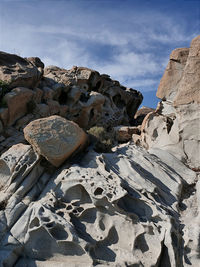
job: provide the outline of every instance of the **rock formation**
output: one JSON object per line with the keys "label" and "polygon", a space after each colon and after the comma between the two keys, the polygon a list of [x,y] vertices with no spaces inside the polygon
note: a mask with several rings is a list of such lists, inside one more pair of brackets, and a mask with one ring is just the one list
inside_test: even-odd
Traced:
{"label": "rock formation", "polygon": [[192,168],[200,171],[200,36],[199,36],[192,40],[190,49],[175,49],[171,54],[169,62],[158,89],[157,96],[161,98],[162,100],[159,104],[156,111],[148,114],[143,123],[142,128],[142,137],[143,143],[146,148],[161,148],[175,155],[179,159]]}
{"label": "rock formation", "polygon": [[[109,76],[86,68],[73,67],[70,71],[51,66],[44,69],[43,63],[37,58],[23,59],[17,56],[0,52],[1,97],[0,102],[0,249],[0,266],[17,267],[74,266],[125,266],[158,266],[188,267],[199,265],[200,205],[199,197],[200,191],[199,146],[199,104],[198,93],[200,89],[199,61],[200,36],[193,40],[189,49],[177,49],[173,51],[167,68],[161,81],[157,94],[162,99],[156,110],[144,108],[137,112],[143,96],[136,90],[125,88],[116,81],[111,80]],[[96,151],[91,135],[104,140],[105,144],[114,145],[111,150],[101,153]]]}

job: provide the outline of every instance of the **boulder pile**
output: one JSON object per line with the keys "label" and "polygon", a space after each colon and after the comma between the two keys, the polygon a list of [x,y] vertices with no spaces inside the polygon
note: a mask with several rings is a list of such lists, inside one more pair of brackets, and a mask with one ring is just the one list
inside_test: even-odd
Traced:
{"label": "boulder pile", "polygon": [[145,107],[138,109],[142,101],[142,94],[133,89],[123,87],[119,82],[112,80],[109,76],[87,68],[77,67],[67,70],[52,66],[45,68],[39,58],[25,58],[0,52],[0,267],[34,267],[67,266],[74,267],[113,266],[156,267],[167,266],[180,267],[199,266],[200,206],[200,98],[200,35],[192,40],[190,48],[175,49],[171,54],[169,63],[158,88],[157,95],[161,100],[156,110]]}

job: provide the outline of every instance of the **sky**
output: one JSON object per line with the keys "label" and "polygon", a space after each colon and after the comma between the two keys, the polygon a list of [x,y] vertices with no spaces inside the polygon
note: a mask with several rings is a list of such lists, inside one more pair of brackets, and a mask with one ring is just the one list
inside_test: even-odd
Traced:
{"label": "sky", "polygon": [[172,50],[179,47],[189,47],[192,39],[200,33],[200,0],[102,0],[0,0],[0,51],[17,54],[23,57],[38,56],[46,66],[53,65],[68,69],[74,66],[82,66],[94,69],[102,74],[106,73],[126,87],[137,89],[143,94],[144,98],[142,105],[155,108],[159,100],[155,95],[161,78],[164,72]]}

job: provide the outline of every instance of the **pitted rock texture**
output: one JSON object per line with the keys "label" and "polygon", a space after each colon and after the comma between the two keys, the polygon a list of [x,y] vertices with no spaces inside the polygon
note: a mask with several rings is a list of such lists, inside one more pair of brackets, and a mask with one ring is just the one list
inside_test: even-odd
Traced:
{"label": "pitted rock texture", "polygon": [[101,75],[96,71],[86,68],[78,67],[74,67],[70,70],[61,69],[57,67],[51,66],[44,69],[44,77],[42,85],[46,93],[45,96],[45,100],[52,99],[56,100],[61,106],[62,111],[65,115],[67,119],[75,121],[82,128],[88,129],[95,125],[102,126],[116,126],[122,124],[126,125],[130,123],[143,99],[142,95],[138,91],[122,86],[118,81],[114,81],[107,75]]}
{"label": "pitted rock texture", "polygon": [[59,166],[76,150],[84,146],[87,140],[87,135],[78,125],[59,116],[51,116],[51,117],[35,120],[30,123],[24,128],[24,132],[25,138],[33,147],[38,154],[44,157],[55,166]]}
{"label": "pitted rock texture", "polygon": [[[29,165],[29,171],[24,175],[26,171],[21,169],[22,158],[15,163],[14,178],[3,190],[4,195],[12,195],[0,212],[1,223],[0,232],[0,258],[2,266],[56,266],[97,266],[161,266],[165,264],[173,266],[185,266],[188,261],[193,262],[198,261],[198,255],[194,255],[186,248],[183,256],[183,240],[180,222],[179,208],[183,189],[195,185],[196,173],[189,169],[176,159],[172,167],[164,163],[165,159],[170,161],[166,153],[152,151],[153,155],[131,143],[116,148],[113,153],[99,154],[91,150],[80,160],[71,164],[67,163],[60,169],[55,172],[48,172],[38,157]],[[197,249],[198,244],[190,242],[190,247]],[[183,230],[187,237],[189,230],[186,226]],[[162,160],[156,157],[161,153]],[[30,153],[35,153],[26,147]],[[10,158],[6,161],[8,167]],[[195,228],[198,233],[200,228]]]}
{"label": "pitted rock texture", "polygon": [[143,145],[148,149],[151,148],[161,148],[171,153],[192,168],[196,170],[200,170],[200,102],[199,100],[200,94],[200,36],[199,36],[192,40],[190,49],[179,49],[172,52],[169,65],[177,67],[175,72],[167,68],[164,74],[156,95],[166,100],[159,103],[156,111],[148,114],[143,121],[141,129],[142,132],[141,137]]}

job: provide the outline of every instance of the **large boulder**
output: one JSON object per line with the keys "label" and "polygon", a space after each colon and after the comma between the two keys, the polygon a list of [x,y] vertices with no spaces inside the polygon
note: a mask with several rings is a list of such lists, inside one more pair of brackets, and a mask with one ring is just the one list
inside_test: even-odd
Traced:
{"label": "large boulder", "polygon": [[43,72],[44,65],[39,58],[23,58],[19,56],[16,55],[3,52],[0,52],[0,80],[5,82],[7,83],[9,88],[11,89],[15,87],[24,87],[33,88],[37,86],[42,76]]}
{"label": "large boulder", "polygon": [[87,139],[87,135],[85,133],[78,125],[59,116],[53,116],[45,118],[36,120],[31,122],[24,128],[24,132],[25,138],[33,147],[36,152],[46,158],[50,162],[55,166],[59,166],[74,152],[85,144]]}

